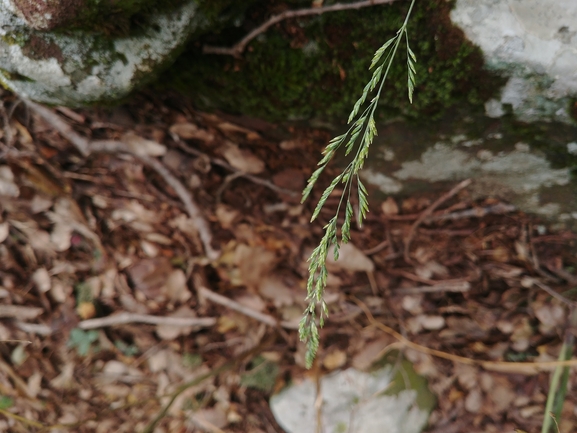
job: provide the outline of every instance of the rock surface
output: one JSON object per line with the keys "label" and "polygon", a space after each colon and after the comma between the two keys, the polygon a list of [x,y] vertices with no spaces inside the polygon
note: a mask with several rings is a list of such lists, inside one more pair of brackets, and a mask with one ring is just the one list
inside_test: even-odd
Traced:
{"label": "rock surface", "polygon": [[202,25],[203,17],[196,15],[197,7],[195,1],[186,1],[173,8],[157,10],[147,15],[137,24],[132,23],[126,31],[116,36],[109,34],[110,30],[105,29],[101,31],[74,29],[63,31],[54,27],[61,23],[68,22],[68,16],[61,10],[64,3],[59,6],[46,3],[46,8],[27,13],[22,1],[0,0],[0,82],[25,97],[44,103],[77,106],[120,99],[138,86],[152,79],[157,71],[171,61],[192,32]]}
{"label": "rock surface", "polygon": [[[421,409],[416,402],[418,390],[406,389],[394,395],[383,395],[391,385],[392,377],[391,368],[384,368],[372,374],[366,373],[351,368],[346,370],[335,372],[321,379],[322,413],[321,419],[323,431],[334,433],[340,432],[371,433],[420,433],[427,422],[429,410]],[[299,384],[291,386],[271,398],[270,403],[272,412],[279,423],[287,433],[313,433],[317,431],[316,386],[312,380],[307,379]]]}
{"label": "rock surface", "polygon": [[487,114],[493,117],[498,117],[505,113],[501,104],[509,104],[518,118],[527,121],[542,119],[569,120],[568,112],[569,98],[577,96],[577,3],[573,0],[458,0],[451,16],[452,21],[462,28],[469,39],[482,49],[488,67],[501,72],[509,78],[498,99],[492,99],[486,103]]}
{"label": "rock surface", "polygon": [[577,227],[577,186],[573,175],[577,162],[577,146],[573,138],[577,132],[577,127],[559,122],[542,122],[529,124],[514,120],[511,115],[499,119],[492,119],[480,114],[459,117],[449,116],[440,123],[421,128],[416,132],[414,126],[403,122],[380,126],[379,134],[372,146],[373,157],[368,160],[363,176],[368,183],[374,185],[385,195],[397,194],[404,195],[419,190],[448,190],[448,185],[469,178],[474,180],[468,189],[474,198],[497,197],[507,200],[523,211],[539,215],[562,226]]}

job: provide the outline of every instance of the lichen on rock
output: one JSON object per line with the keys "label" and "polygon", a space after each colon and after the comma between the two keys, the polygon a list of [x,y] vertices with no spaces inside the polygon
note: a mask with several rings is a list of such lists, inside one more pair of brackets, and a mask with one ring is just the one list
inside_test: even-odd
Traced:
{"label": "lichen on rock", "polygon": [[27,21],[21,17],[10,0],[0,0],[0,80],[3,85],[30,99],[44,103],[77,106],[120,99],[142,84],[151,80],[160,69],[174,58],[191,33],[206,24],[205,20],[197,14],[197,4],[193,1],[182,2],[173,8],[160,8],[139,18],[140,22],[132,27],[126,35],[116,36],[96,31],[79,29],[43,31],[32,29]]}

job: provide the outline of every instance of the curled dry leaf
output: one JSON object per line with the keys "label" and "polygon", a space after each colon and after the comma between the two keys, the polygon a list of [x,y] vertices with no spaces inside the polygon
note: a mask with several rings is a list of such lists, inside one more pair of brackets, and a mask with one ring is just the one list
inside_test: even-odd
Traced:
{"label": "curled dry leaf", "polygon": [[9,166],[4,165],[0,167],[0,196],[18,197],[20,193],[18,186],[14,183],[14,174]]}

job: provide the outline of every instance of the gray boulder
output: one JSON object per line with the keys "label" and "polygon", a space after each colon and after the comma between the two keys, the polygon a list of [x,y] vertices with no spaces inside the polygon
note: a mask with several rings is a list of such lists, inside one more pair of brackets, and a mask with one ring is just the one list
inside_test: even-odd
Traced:
{"label": "gray boulder", "polygon": [[[153,79],[156,73],[172,61],[193,31],[197,30],[206,24],[206,19],[197,13],[198,5],[190,0],[176,3],[173,7],[156,7],[143,0],[134,2],[120,1],[113,8],[112,3],[93,0],[44,1],[18,0],[0,0],[0,80],[3,85],[23,96],[42,103],[80,106],[98,102],[120,99],[142,84]],[[146,11],[133,19],[138,8],[147,5]]]}

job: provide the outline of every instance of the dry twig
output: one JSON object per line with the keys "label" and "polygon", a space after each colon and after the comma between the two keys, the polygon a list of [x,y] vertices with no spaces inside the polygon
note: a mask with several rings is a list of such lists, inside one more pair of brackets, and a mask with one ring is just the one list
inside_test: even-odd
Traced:
{"label": "dry twig", "polygon": [[552,288],[545,284],[537,280],[534,280],[533,283],[541,289],[543,290],[553,297],[566,304],[570,306],[577,307],[577,302],[569,299],[553,290]]}
{"label": "dry twig", "polygon": [[167,317],[124,312],[106,317],[84,320],[78,323],[77,327],[84,330],[94,329],[131,323],[141,323],[155,325],[161,325],[181,327],[195,326],[196,327],[209,327],[215,325],[217,321],[217,318],[207,317],[200,318],[194,317]]}
{"label": "dry twig", "polygon": [[440,282],[436,284],[429,286],[424,286],[405,288],[401,288],[393,290],[393,294],[400,294],[404,295],[415,294],[429,293],[446,292],[466,292],[470,290],[471,286],[470,282],[464,281],[449,281],[447,282]]}
{"label": "dry twig", "polygon": [[407,263],[412,263],[409,255],[410,247],[411,243],[416,231],[417,227],[427,219],[434,211],[438,207],[443,203],[455,195],[460,191],[470,185],[472,181],[471,179],[466,179],[458,184],[448,192],[442,196],[429,206],[413,224],[410,229],[409,233],[405,242],[404,254],[404,258]]}
{"label": "dry twig", "polygon": [[225,47],[203,46],[203,52],[207,54],[229,55],[239,58],[244,51],[249,42],[265,31],[273,25],[281,21],[292,18],[315,15],[319,15],[328,12],[340,11],[356,9],[372,6],[392,3],[396,0],[366,0],[353,3],[341,3],[333,5],[320,7],[286,11],[273,16],[249,33],[231,48]]}
{"label": "dry twig", "polygon": [[390,335],[400,342],[402,346],[412,349],[425,354],[463,364],[470,365],[475,365],[490,371],[494,371],[503,373],[526,374],[536,374],[540,371],[548,371],[553,370],[558,367],[577,367],[577,359],[562,361],[519,362],[493,361],[486,361],[469,358],[430,348],[413,342],[408,339],[393,329],[376,320],[365,303],[354,297],[352,299],[364,312],[371,325],[380,329],[384,332]]}
{"label": "dry twig", "polygon": [[[446,211],[436,212],[422,222],[426,223],[430,223],[438,221],[466,219],[467,218],[481,218],[487,215],[499,215],[513,212],[517,209],[514,205],[501,203],[498,204],[477,208],[468,209],[460,211],[451,212],[447,213]],[[416,214],[392,215],[385,215],[384,219],[391,221],[413,221],[418,219],[422,214],[418,213]]]}
{"label": "dry twig", "polygon": [[184,204],[187,212],[194,223],[208,258],[214,260],[218,258],[219,254],[212,246],[212,234],[208,223],[190,194],[178,179],[159,161],[146,155],[139,154],[124,143],[119,141],[109,140],[90,141],[77,133],[63,120],[56,113],[41,105],[28,100],[24,100],[27,106],[34,111],[55,128],[58,132],[72,143],[85,158],[94,153],[127,153],[132,155],[159,174],[165,181],[168,185],[172,187]]}
{"label": "dry twig", "polygon": [[298,329],[298,323],[296,323],[285,321],[277,321],[274,317],[251,309],[235,301],[214,292],[205,287],[198,287],[198,291],[199,297],[203,297],[213,302],[226,307],[273,327],[281,327],[287,329]]}

